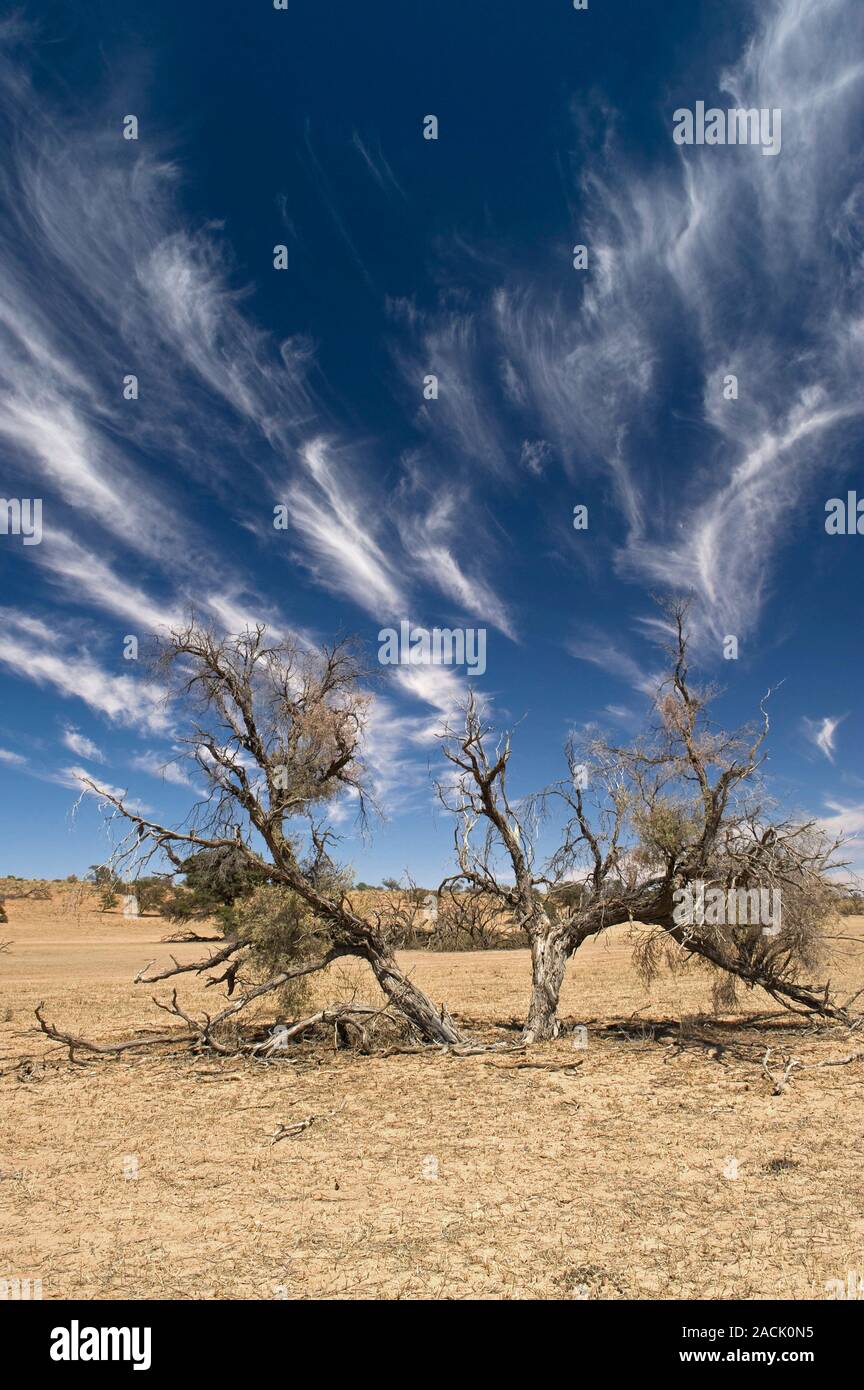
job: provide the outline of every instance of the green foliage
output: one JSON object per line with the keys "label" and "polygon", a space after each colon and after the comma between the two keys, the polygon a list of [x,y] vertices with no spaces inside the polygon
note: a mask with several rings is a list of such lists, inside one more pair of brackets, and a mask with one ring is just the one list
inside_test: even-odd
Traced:
{"label": "green foliage", "polygon": [[171,886],[165,879],[155,876],[147,876],[135,880],[130,886],[130,891],[134,892],[137,900],[140,913],[156,913],[161,911],[172,892]]}
{"label": "green foliage", "polygon": [[568,912],[582,908],[590,898],[590,892],[583,883],[564,883],[551,890],[548,895],[548,903],[551,908],[563,912]]}
{"label": "green foliage", "polygon": [[667,862],[678,859],[684,849],[698,838],[700,831],[700,819],[693,807],[685,802],[669,799],[659,800],[649,808],[637,810],[633,818],[634,827],[639,839],[636,859],[647,865]]}
{"label": "green foliage", "polygon": [[[258,980],[267,980],[284,971],[291,971],[323,958],[335,943],[330,925],[321,920],[304,900],[292,890],[280,885],[262,884],[230,907],[232,933],[252,946],[251,973]],[[325,855],[313,864],[303,865],[305,874],[324,895],[337,897],[351,886],[348,871],[339,871]],[[295,1016],[307,1007],[312,975],[299,977],[284,984],[277,995],[282,1011]]]}
{"label": "green foliage", "polygon": [[87,879],[95,884],[97,888],[104,890],[109,888],[115,890],[122,886],[120,881],[114,870],[110,866],[93,864],[88,870]]}
{"label": "green foliage", "polygon": [[[277,885],[261,885],[231,909],[233,928],[239,938],[252,944],[251,973],[258,983],[282,972],[299,968],[305,963],[322,957],[333,943],[326,927],[317,920],[307,905],[291,890]],[[302,976],[284,984],[276,994],[282,1012],[294,1016],[304,1010],[308,1002],[310,990],[310,977]]]}
{"label": "green foliage", "polygon": [[92,864],[89,869],[85,880],[94,883],[99,893],[99,911],[103,913],[117,908],[117,893],[123,891],[124,885],[112,867],[108,865]]}
{"label": "green foliage", "polygon": [[267,881],[267,871],[250,865],[241,851],[205,849],[182,861],[181,869],[185,877],[184,883],[175,887],[164,896],[163,911],[170,920],[182,923],[209,918],[215,918],[227,932],[233,925],[232,909],[236,901],[247,896]]}

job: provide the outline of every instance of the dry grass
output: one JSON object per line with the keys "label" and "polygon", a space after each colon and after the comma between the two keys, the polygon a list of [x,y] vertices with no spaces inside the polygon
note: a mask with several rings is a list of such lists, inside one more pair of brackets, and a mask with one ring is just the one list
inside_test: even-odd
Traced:
{"label": "dry grass", "polygon": [[[369,1056],[305,1044],[274,1065],[200,1056],[143,1055],[71,1065],[64,1050],[31,1032],[33,1004],[44,998],[48,1018],[94,1038],[117,1039],[143,1024],[163,1032],[166,1019],[130,979],[147,959],[200,956],[202,947],[158,945],[170,927],[158,919],[64,912],[65,889],[51,902],[12,902],[0,938],[14,941],[0,963],[0,1277],[42,1277],[45,1298],[572,1298],[822,1299],[826,1281],[864,1268],[864,1218],[860,1198],[860,1151],[864,1064],[798,1071],[788,1091],[775,1097],[758,1064],[765,1045],[812,1063],[847,1055],[856,1043],[840,1031],[819,1035],[784,1021],[763,994],[746,996],[747,1013],[773,1012],[772,1022],[747,1028],[745,1015],[712,1025],[699,1018],[709,994],[700,971],[662,980],[648,993],[632,970],[626,931],[612,932],[578,953],[564,989],[563,1012],[590,1028],[588,1052],[574,1052],[569,1040],[531,1049],[528,1068],[511,1057]],[[476,1031],[501,1035],[523,1012],[528,984],[524,951],[465,955],[404,954],[419,983]],[[864,956],[839,961],[834,979],[864,977]],[[276,1129],[318,1115],[297,1137],[269,1143]],[[182,982],[183,1001],[214,1004],[198,984]],[[334,999],[345,978],[321,982],[321,999]],[[864,919],[845,919],[844,929],[864,939]],[[362,998],[375,998],[371,977],[360,980]]]}

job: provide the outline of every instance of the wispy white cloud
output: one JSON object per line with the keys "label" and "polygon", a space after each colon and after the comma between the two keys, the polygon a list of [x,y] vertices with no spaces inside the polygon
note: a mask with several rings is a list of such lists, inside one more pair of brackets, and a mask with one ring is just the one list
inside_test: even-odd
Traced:
{"label": "wispy white cloud", "polygon": [[374,288],[373,280],[357,246],[330,180],[313,146],[311,123],[307,120],[305,132],[305,141],[307,164],[318,189],[320,197],[351,256],[369,287]]}
{"label": "wispy white cloud", "polygon": [[[418,399],[416,422],[430,434],[449,441],[460,455],[487,470],[500,474],[507,472],[509,450],[496,407],[494,392],[486,382],[483,368],[488,349],[482,339],[483,319],[474,312],[443,308],[438,315],[422,314],[410,300],[390,300],[391,315],[400,328],[411,327],[416,344],[411,349],[401,338],[393,347],[394,357],[405,382],[407,399]],[[431,374],[438,379],[438,399],[425,401],[422,395],[424,378]]]}
{"label": "wispy white cloud", "polygon": [[635,711],[625,706],[614,704],[607,704],[604,708],[604,712],[609,718],[626,725],[632,725],[637,723],[641,716]]}
{"label": "wispy white cloud", "polygon": [[[713,636],[753,629],[768,593],[773,565],[791,520],[819,474],[840,471],[851,424],[860,425],[861,346],[853,329],[861,315],[861,275],[853,260],[837,255],[864,189],[853,129],[864,108],[864,65],[855,57],[864,42],[864,11],[845,0],[807,6],[799,0],[780,0],[759,9],[755,30],[739,61],[719,77],[735,105],[783,109],[783,153],[774,161],[716,157],[712,149],[680,149],[682,189],[670,200],[668,183],[657,196],[667,246],[662,258],[678,296],[697,325],[704,375],[704,413],[723,446],[696,473],[692,490],[666,535],[630,545],[621,560],[627,573],[695,591]],[[789,362],[785,313],[793,295],[797,320],[807,323],[806,349]],[[739,400],[723,399],[722,380],[730,372],[738,378]],[[727,254],[737,244],[745,254]]]}
{"label": "wispy white cloud", "polygon": [[186,788],[194,788],[194,783],[182,761],[182,755],[163,755],[149,750],[131,758],[131,767],[170,784]]}
{"label": "wispy white cloud", "polygon": [[15,766],[24,766],[27,762],[27,757],[7,749],[0,748],[0,762]]}
{"label": "wispy white cloud", "polygon": [[379,694],[371,701],[363,742],[363,758],[369,774],[372,791],[376,803],[386,816],[394,816],[424,805],[428,799],[428,751],[424,756],[419,746],[428,742],[428,719],[404,713],[394,700]]}
{"label": "wispy white cloud", "polygon": [[422,567],[427,580],[456,603],[461,611],[469,613],[493,625],[510,637],[515,637],[514,621],[506,606],[485,580],[477,575],[467,574],[447,545],[427,541],[418,543],[414,553],[415,559]]}
{"label": "wispy white cloud", "polygon": [[165,692],[152,682],[127,676],[113,675],[100,666],[91,656],[70,651],[55,634],[50,634],[50,645],[46,644],[44,634],[35,637],[22,628],[16,632],[7,628],[0,632],[0,663],[13,674],[53,688],[64,697],[80,699],[93,710],[105,715],[113,722],[144,730],[159,731],[168,727],[169,720],[165,704]]}
{"label": "wispy white cloud", "polygon": [[[190,603],[201,609],[200,588],[253,595],[247,577],[237,571],[224,543],[213,547],[188,504],[189,489],[177,483],[183,472],[229,507],[243,507],[232,484],[238,458],[246,458],[253,431],[282,456],[305,435],[317,412],[306,381],[313,348],[304,337],[270,338],[245,311],[246,288],[240,288],[218,224],[191,229],[180,208],[180,168],[155,154],[152,140],[135,149],[108,131],[92,99],[77,113],[72,96],[59,119],[45,91],[33,88],[27,74],[27,25],[18,19],[0,26],[0,113],[5,153],[0,174],[4,208],[0,226],[0,428],[8,476],[34,481],[45,499],[44,543],[27,555],[68,599],[98,606],[148,630],[175,623]],[[136,374],[141,399],[123,399],[124,378]]]}
{"label": "wispy white cloud", "polygon": [[[452,482],[446,491],[436,491],[428,480],[429,472],[420,468],[416,457],[404,460],[403,478],[391,508],[412,573],[452,601],[460,614],[467,613],[497,628],[512,639],[516,639],[516,621],[507,603],[496,591],[482,568],[482,532],[479,520],[473,519],[473,505],[468,489]],[[465,559],[456,552],[465,549],[468,535],[470,539],[470,559]]]}
{"label": "wispy white cloud", "polygon": [[63,733],[62,742],[68,749],[80,757],[101,763],[105,762],[105,756],[95,742],[72,727],[67,727]]}
{"label": "wispy white cloud", "polygon": [[362,139],[358,132],[354,131],[352,135],[352,143],[359,154],[369,172],[382,191],[388,194],[394,192],[404,199],[405,193],[395,176],[379,145],[377,151],[373,152]]}
{"label": "wispy white cloud", "polygon": [[406,600],[396,564],[376,537],[377,519],[375,507],[363,497],[360,483],[337,458],[324,440],[319,438],[308,443],[301,452],[305,475],[288,486],[289,522],[302,538],[306,548],[297,558],[311,566],[322,583],[352,597],[358,605],[383,618],[405,610]]}
{"label": "wispy white cloud", "polygon": [[547,441],[541,440],[523,440],[520,451],[520,460],[531,475],[542,478],[550,453],[550,447]]}
{"label": "wispy white cloud", "polygon": [[864,876],[864,803],[846,804],[829,798],[825,803],[828,813],[818,818],[818,824],[831,838],[842,842],[838,856],[844,860],[849,867],[837,871],[835,876],[842,881],[851,879],[860,885]]}
{"label": "wispy white cloud", "polygon": [[[616,542],[615,570],[626,581],[693,594],[696,635],[710,640],[755,629],[770,593],[777,560],[805,501],[822,513],[816,481],[827,478],[835,490],[852,457],[864,415],[859,388],[864,360],[864,286],[858,237],[864,194],[857,135],[864,106],[864,8],[851,0],[775,0],[752,10],[752,33],[735,62],[719,73],[707,58],[694,77],[705,93],[718,83],[735,105],[783,109],[783,147],[778,159],[754,158],[758,151],[672,146],[672,108],[656,113],[669,133],[669,158],[636,168],[623,154],[612,113],[603,111],[605,137],[579,151],[578,240],[589,248],[587,272],[506,269],[492,294],[445,294],[437,316],[400,300],[393,313],[417,341],[414,353],[400,352],[405,378],[416,392],[423,371],[441,371],[440,399],[422,406],[421,421],[435,437],[509,476],[516,458],[535,475],[546,460],[529,443],[516,454],[503,439],[499,421],[513,414],[523,440],[542,436],[574,479],[604,472],[624,522]],[[668,382],[686,360],[686,373],[701,383],[701,399],[692,403],[689,453],[673,486],[661,428],[678,425],[691,403],[677,393],[675,419],[667,420]],[[789,314],[803,326],[797,352],[789,359]],[[724,379],[738,378],[738,400],[724,398]]]}
{"label": "wispy white cloud", "polygon": [[115,786],[82,767],[72,765],[61,769],[50,779],[84,794],[97,797],[105,795],[121,800],[128,809],[142,813],[148,812],[150,808],[140,801],[128,796],[128,789]]}
{"label": "wispy white cloud", "polygon": [[182,626],[184,611],[182,606],[162,605],[149,596],[142,588],[130,581],[118,566],[112,567],[105,558],[63,533],[48,530],[39,558],[46,569],[60,580],[79,601],[83,599],[97,607],[129,620],[139,630],[156,633]]}
{"label": "wispy white cloud", "polygon": [[802,722],[802,727],[807,738],[828,760],[833,762],[835,750],[835,737],[837,728],[846,716],[835,717],[828,716],[815,720],[805,717]]}
{"label": "wispy white cloud", "polygon": [[653,697],[656,693],[659,676],[649,671],[633,657],[613,644],[601,631],[593,629],[583,629],[577,637],[569,639],[566,644],[569,652],[579,660],[585,661],[626,682],[639,692]]}
{"label": "wispy white cloud", "polygon": [[240,310],[246,293],[230,288],[228,266],[212,236],[177,231],[163,235],[139,264],[138,277],[158,329],[209,390],[221,398],[279,448],[298,436],[297,431],[308,428],[316,410],[305,379],[313,350],[308,340],[300,336],[283,340],[276,353],[271,339]]}
{"label": "wispy white cloud", "polygon": [[864,834],[864,803],[852,804],[845,804],[832,800],[827,800],[825,804],[831,814],[820,818],[820,823],[826,830],[835,835],[859,837]]}
{"label": "wispy white cloud", "polygon": [[392,673],[393,680],[403,693],[432,707],[433,713],[413,725],[412,742],[421,743],[432,743],[445,723],[455,720],[467,696],[467,679],[465,673],[453,667],[436,664],[411,664],[388,668]]}

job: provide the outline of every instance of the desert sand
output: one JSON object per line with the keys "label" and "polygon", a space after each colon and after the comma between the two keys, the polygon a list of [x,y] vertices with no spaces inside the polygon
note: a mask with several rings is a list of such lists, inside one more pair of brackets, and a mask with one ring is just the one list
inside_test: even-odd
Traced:
{"label": "desert sand", "polygon": [[[825,1299],[827,1282],[864,1268],[864,1206],[861,1179],[864,1061],[824,1067],[856,1051],[856,1035],[794,1020],[758,990],[743,996],[739,1014],[708,1016],[710,980],[698,966],[645,987],[633,970],[627,929],[617,929],[581,950],[570,966],[561,1004],[568,1021],[588,1028],[588,1048],[574,1049],[572,1036],[514,1055],[361,1055],[322,1041],[300,1043],[272,1062],[164,1050],[70,1061],[67,1050],[34,1031],[33,1006],[44,999],[46,1017],[70,1031],[107,1042],[170,1023],[150,999],[170,995],[170,985],[135,986],[132,977],[148,961],[199,957],[204,947],[162,943],[171,926],[160,919],[72,911],[57,887],[52,902],[11,901],[0,961],[0,1277],[42,1279],[43,1298],[104,1299],[391,1299]],[[465,954],[405,953],[401,958],[425,989],[448,1006],[469,1034],[515,1041],[528,993],[528,959],[523,950]],[[316,983],[323,1003],[344,993],[349,977],[363,999],[376,999],[372,976],[342,967]],[[864,953],[851,941],[839,948],[832,979],[864,982]],[[214,990],[181,976],[177,988],[184,1004],[214,1011]],[[768,1046],[774,1072],[791,1056],[803,1062],[779,1095],[760,1064]],[[271,1143],[276,1131],[316,1116],[295,1136]],[[843,930],[864,943],[864,918],[850,918]]]}

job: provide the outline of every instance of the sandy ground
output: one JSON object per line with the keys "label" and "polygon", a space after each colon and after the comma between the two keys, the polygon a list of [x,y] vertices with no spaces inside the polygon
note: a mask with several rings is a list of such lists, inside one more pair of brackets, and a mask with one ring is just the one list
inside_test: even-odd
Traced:
{"label": "sandy ground", "polygon": [[[276,1064],[161,1053],[70,1063],[66,1050],[32,1032],[33,1005],[43,998],[48,1019],[96,1039],[116,1040],[143,1026],[164,1032],[165,1019],[131,978],[147,960],[199,956],[203,948],[159,944],[170,927],[159,920],[68,913],[56,902],[12,902],[0,938],[14,944],[0,956],[0,1278],[41,1278],[44,1298],[570,1298],[825,1299],[827,1282],[864,1269],[864,1198],[861,1180],[864,1065],[812,1066],[856,1051],[855,1037],[782,1023],[773,1003],[758,992],[745,996],[745,1014],[715,1023],[699,1017],[709,998],[706,976],[698,970],[657,982],[649,992],[633,972],[626,932],[618,931],[582,950],[570,967],[562,1007],[570,1022],[588,1025],[588,1048],[578,1052],[568,1037],[518,1056],[363,1056],[322,1045],[301,1046]],[[515,1023],[525,1007],[528,963],[524,951],[465,955],[405,954],[402,964],[471,1031]],[[805,1062],[784,1094],[775,1096],[759,1062],[767,1046]],[[831,974],[864,984],[864,954],[847,950]],[[275,1130],[313,1115],[319,1118],[298,1136],[270,1144]],[[198,983],[181,983],[183,1002],[215,1008]],[[321,982],[322,1002],[337,996],[345,977]],[[747,1015],[767,1011],[774,1020],[746,1027]],[[360,977],[362,998],[375,999],[372,980]],[[864,918],[844,925],[864,941]]]}

